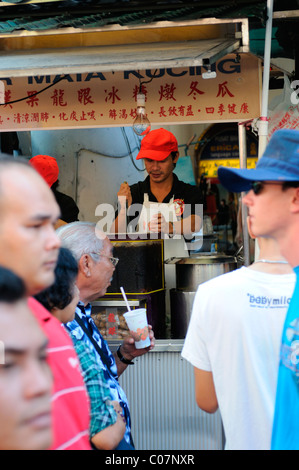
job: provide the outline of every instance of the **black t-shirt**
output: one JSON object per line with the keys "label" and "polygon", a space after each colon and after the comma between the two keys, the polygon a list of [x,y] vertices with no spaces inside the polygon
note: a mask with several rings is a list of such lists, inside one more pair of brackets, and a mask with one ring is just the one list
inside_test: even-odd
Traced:
{"label": "black t-shirt", "polygon": [[56,201],[60,208],[61,214],[61,219],[66,222],[69,223],[74,221],[78,221],[79,208],[78,207],[73,199],[69,196],[56,190],[53,190],[54,195],[56,199]]}
{"label": "black t-shirt", "polygon": [[[190,216],[192,214],[196,214],[200,215],[199,209],[196,205],[203,205],[203,197],[200,189],[196,186],[190,185],[179,180],[175,173],[173,175],[173,185],[171,190],[168,195],[164,198],[163,203],[169,203],[173,197],[177,211],[177,215],[178,219]],[[137,204],[143,205],[144,201],[144,195],[147,194],[150,202],[158,202],[156,198],[152,193],[150,189],[150,178],[149,176],[143,181],[141,181],[131,186],[130,187],[132,198],[132,205]],[[137,214],[130,214],[130,207],[128,213],[128,217],[129,221],[135,218]]]}

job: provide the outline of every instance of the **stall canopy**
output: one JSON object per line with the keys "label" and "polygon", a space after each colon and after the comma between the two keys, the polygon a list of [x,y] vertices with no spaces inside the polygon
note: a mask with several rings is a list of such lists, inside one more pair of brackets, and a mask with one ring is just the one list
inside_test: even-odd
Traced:
{"label": "stall canopy", "polygon": [[226,5],[221,1],[219,6],[194,1],[189,4],[171,2],[166,5],[160,2],[153,1],[149,3],[128,0],[124,2],[98,1],[79,2],[75,0],[71,1],[26,2],[14,0],[14,6],[9,2],[0,2],[0,74],[1,78],[37,75],[55,75],[63,73],[79,73],[153,69],[162,67],[177,68],[189,66],[209,66],[233,51],[249,52],[249,31],[247,14],[262,14],[261,6],[263,2],[244,3],[244,16],[235,15],[235,1]]}
{"label": "stall canopy", "polygon": [[28,51],[0,52],[0,72],[2,77],[11,77],[41,75],[55,75],[61,73],[79,73],[136,70],[163,68],[194,67],[211,65],[224,56],[240,49],[240,39],[228,40],[224,38],[197,41],[162,43],[136,44],[105,46],[74,48],[51,49]]}

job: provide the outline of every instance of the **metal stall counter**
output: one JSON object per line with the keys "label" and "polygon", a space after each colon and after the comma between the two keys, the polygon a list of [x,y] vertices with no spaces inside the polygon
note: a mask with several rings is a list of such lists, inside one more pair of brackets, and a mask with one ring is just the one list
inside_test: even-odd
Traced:
{"label": "metal stall counter", "polygon": [[[224,450],[224,437],[221,417],[219,411],[211,415],[199,409],[196,404],[194,393],[195,389],[193,367],[181,357],[181,353],[183,345],[183,340],[156,340],[156,345],[154,349],[144,356],[134,359],[134,365],[128,367],[126,371],[119,380],[128,398],[132,421],[133,436],[137,450]],[[109,345],[112,351],[116,350],[119,344],[118,340],[110,340]]]}

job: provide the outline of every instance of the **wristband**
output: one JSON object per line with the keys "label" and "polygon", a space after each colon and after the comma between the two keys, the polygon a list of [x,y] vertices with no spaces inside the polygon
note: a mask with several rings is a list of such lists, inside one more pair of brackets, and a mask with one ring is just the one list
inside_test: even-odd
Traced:
{"label": "wristband", "polygon": [[117,350],[117,355],[120,361],[125,364],[128,365],[134,365],[134,362],[133,362],[129,360],[124,358],[120,351],[120,347],[122,346],[119,346]]}

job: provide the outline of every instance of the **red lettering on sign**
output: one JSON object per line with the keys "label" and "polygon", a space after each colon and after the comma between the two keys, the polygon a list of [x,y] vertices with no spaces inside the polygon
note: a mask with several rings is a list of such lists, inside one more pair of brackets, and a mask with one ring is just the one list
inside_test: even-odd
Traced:
{"label": "red lettering on sign", "polygon": [[192,81],[190,86],[190,90],[191,90],[188,95],[188,96],[192,95],[193,99],[196,100],[197,96],[197,95],[201,95],[205,93],[197,88],[198,82],[196,81]]}
{"label": "red lettering on sign", "polygon": [[113,86],[111,91],[109,93],[108,90],[105,90],[105,92],[107,95],[105,99],[105,102],[111,101],[113,105],[114,103],[115,105],[116,100],[121,101],[121,100],[117,94],[118,91],[120,91]]}
{"label": "red lettering on sign", "polygon": [[55,89],[53,94],[51,97],[51,98],[53,102],[53,106],[67,106],[67,102],[64,102],[64,90],[58,89],[60,90]]}
{"label": "red lettering on sign", "polygon": [[234,97],[234,96],[229,90],[227,86],[226,86],[228,82],[226,81],[224,82],[219,84],[218,91],[218,95],[217,93],[216,97],[220,97],[218,96],[224,97],[227,93],[230,97]]}
{"label": "red lettering on sign", "polygon": [[85,106],[85,105],[89,104],[93,104],[94,102],[93,100],[92,102],[92,97],[90,95],[90,88],[83,88],[85,89],[80,89],[78,92],[78,101]]}
{"label": "red lettering on sign", "polygon": [[160,102],[163,98],[167,100],[172,100],[176,101],[175,96],[174,98],[174,93],[176,89],[176,88],[173,83],[171,85],[167,84],[164,86],[161,85],[159,92],[160,97],[159,100]]}
{"label": "red lettering on sign", "polygon": [[34,105],[38,106],[39,100],[40,99],[36,96],[30,96],[38,93],[35,91],[30,91],[26,93],[28,94],[29,98],[26,102],[29,106],[34,107]]}

